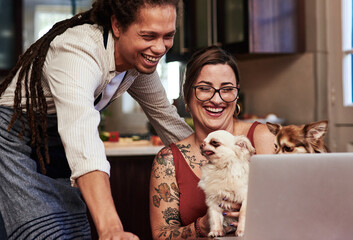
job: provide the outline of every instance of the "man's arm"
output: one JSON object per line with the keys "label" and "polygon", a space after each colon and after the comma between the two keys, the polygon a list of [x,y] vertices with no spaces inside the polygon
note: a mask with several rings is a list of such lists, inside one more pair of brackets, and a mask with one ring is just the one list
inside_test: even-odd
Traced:
{"label": "man's arm", "polygon": [[98,233],[100,239],[139,239],[131,233],[124,232],[123,226],[116,210],[112,196],[110,186],[109,176],[105,172],[97,171],[93,171],[81,176],[82,177],[77,178],[77,183],[80,189],[88,207],[92,217]]}

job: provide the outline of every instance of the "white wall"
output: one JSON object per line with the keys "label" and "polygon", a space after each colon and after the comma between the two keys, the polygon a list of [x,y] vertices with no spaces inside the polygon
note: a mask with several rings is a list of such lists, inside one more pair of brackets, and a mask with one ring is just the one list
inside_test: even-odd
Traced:
{"label": "white wall", "polygon": [[248,111],[253,114],[265,115],[272,112],[285,119],[287,124],[299,124],[328,119],[328,100],[327,53],[326,27],[326,4],[321,0],[305,0],[305,28],[306,50],[303,54],[262,57],[245,60],[239,59],[239,65],[242,79],[241,86],[242,90],[246,93],[246,99],[245,103]]}
{"label": "white wall", "polygon": [[286,55],[253,58],[246,60],[239,60],[238,63],[240,71],[241,83],[241,91],[245,93],[245,109],[247,113],[255,114],[260,117],[264,117],[268,114],[273,113],[286,120],[286,124],[301,124],[313,121],[315,120],[315,84],[313,60],[313,54],[309,53],[304,54]]}

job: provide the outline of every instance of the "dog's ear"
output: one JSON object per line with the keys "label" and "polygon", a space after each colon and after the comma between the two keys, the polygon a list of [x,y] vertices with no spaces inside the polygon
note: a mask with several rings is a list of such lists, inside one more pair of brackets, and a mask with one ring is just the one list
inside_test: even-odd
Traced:
{"label": "dog's ear", "polygon": [[[250,141],[249,141],[247,137],[243,136],[241,138],[235,141],[235,144],[240,147],[242,148],[240,149],[247,149],[249,151],[250,155],[253,155],[255,153],[255,149],[252,145]],[[237,138],[237,136],[233,136],[236,138]]]}
{"label": "dog's ear", "polygon": [[266,122],[266,124],[271,133],[275,135],[276,136],[279,131],[282,127],[280,124],[276,124],[268,122]]}
{"label": "dog's ear", "polygon": [[325,135],[327,131],[328,125],[328,121],[321,121],[319,122],[315,122],[307,124],[304,127],[305,135],[307,139],[313,140],[317,140],[322,139]]}

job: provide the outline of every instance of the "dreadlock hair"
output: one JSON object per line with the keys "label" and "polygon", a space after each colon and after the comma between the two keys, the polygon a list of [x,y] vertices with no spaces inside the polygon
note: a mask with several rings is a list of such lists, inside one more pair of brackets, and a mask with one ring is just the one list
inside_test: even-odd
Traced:
{"label": "dreadlock hair", "polygon": [[179,0],[117,0],[102,0],[104,1],[97,0],[93,5],[92,13],[94,21],[105,29],[111,29],[110,17],[114,15],[123,31],[125,31],[130,25],[132,23],[136,21],[138,16],[138,11],[142,8],[148,6],[159,6],[170,5],[174,6],[178,14],[178,8]]}
{"label": "dreadlock hair", "polygon": [[[97,24],[101,26],[106,30],[111,30],[111,24],[110,19],[113,14],[117,19],[124,32],[137,18],[139,9],[146,6],[174,5],[177,11],[179,0],[96,0],[92,5],[92,9],[76,15],[69,19],[64,20],[57,23],[43,36],[29,47],[19,58],[15,65],[0,85],[0,96],[3,94],[18,71],[18,77],[14,94],[13,114],[8,127],[8,132],[17,120],[21,121],[22,128],[18,138],[22,138],[25,132],[25,122],[22,116],[22,89],[24,86],[26,99],[26,116],[31,138],[31,146],[36,148],[36,152],[40,164],[41,172],[46,175],[46,170],[44,160],[48,165],[50,162],[48,146],[47,123],[47,105],[43,91],[42,84],[42,70],[51,41],[57,36],[63,33],[69,28],[85,24]],[[41,152],[42,143],[44,143],[44,158]]]}

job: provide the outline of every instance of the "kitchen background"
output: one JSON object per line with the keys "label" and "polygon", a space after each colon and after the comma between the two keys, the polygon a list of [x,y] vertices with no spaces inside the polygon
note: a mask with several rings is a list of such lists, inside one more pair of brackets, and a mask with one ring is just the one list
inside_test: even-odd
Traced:
{"label": "kitchen background", "polygon": [[[232,52],[237,58],[241,76],[241,99],[243,107],[242,117],[248,120],[263,119],[269,114],[275,114],[287,124],[300,124],[327,119],[329,120],[329,131],[326,139],[331,150],[340,152],[353,151],[353,108],[351,71],[352,65],[352,0],[183,0],[183,9],[174,46],[159,65],[158,70],[171,102],[175,104],[183,117],[188,117],[185,111],[180,92],[185,61],[196,48],[212,44],[218,44]],[[153,159],[161,146],[134,146],[129,142],[124,146],[106,148],[108,159],[111,165],[111,175],[110,179],[113,198],[125,230],[133,232],[145,240],[152,239],[149,220],[149,187],[150,171]],[[5,76],[20,54],[56,22],[91,7],[91,0],[0,0],[0,76]],[[121,135],[131,135],[148,136],[150,132],[147,119],[139,107],[127,93],[107,108],[102,126],[105,131],[119,131]],[[92,224],[92,239],[98,239],[95,229]],[[348,12],[349,19],[343,17],[342,12]],[[348,35],[348,44],[344,40],[343,35]],[[346,90],[350,98],[343,97]],[[342,23],[348,26],[342,30]],[[136,225],[136,216],[140,218]]]}
{"label": "kitchen background", "polygon": [[[285,120],[285,124],[301,124],[325,119],[329,119],[329,132],[326,139],[332,151],[350,151],[353,140],[353,108],[343,106],[342,65],[341,1],[321,0],[192,0],[182,1],[184,10],[179,25],[174,47],[160,65],[158,69],[171,102],[174,102],[182,116],[187,117],[179,94],[181,88],[184,62],[197,47],[213,44],[219,44],[236,55],[240,67],[243,116],[249,118],[264,118],[269,114],[273,114]],[[91,0],[0,0],[0,74],[4,76],[15,60],[17,55],[48,30],[54,22],[91,7]],[[135,102],[126,94],[109,106],[103,123],[105,131],[118,131],[122,134],[149,134],[148,120]]]}

